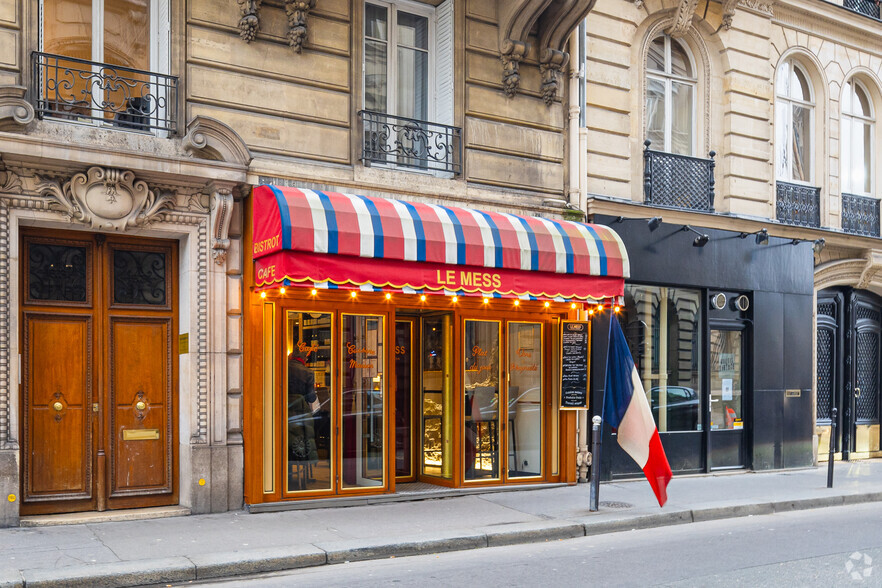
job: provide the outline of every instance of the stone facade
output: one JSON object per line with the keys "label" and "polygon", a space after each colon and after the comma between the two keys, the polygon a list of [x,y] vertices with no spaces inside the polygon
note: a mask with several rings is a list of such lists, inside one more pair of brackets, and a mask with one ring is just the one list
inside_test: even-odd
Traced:
{"label": "stone facade", "polygon": [[[855,78],[867,88],[876,117],[882,106],[882,54],[879,50],[882,28],[879,20],[843,6],[843,1],[747,0],[697,3],[686,0],[599,0],[587,20],[586,87],[588,213],[646,217],[662,215],[666,222],[747,232],[767,228],[770,235],[811,242],[824,238],[826,247],[815,255],[815,289],[845,285],[882,294],[882,279],[877,262],[881,251],[879,238],[843,232],[841,172],[841,120],[844,83]],[[647,51],[652,38],[666,31],[687,47],[696,65],[695,129],[697,158],[715,150],[716,174],[714,213],[705,213],[679,209],[647,208],[644,204],[644,144]],[[776,73],[784,60],[793,58],[806,72],[814,92],[812,161],[815,170],[812,185],[820,189],[820,225],[816,228],[800,227],[778,218],[776,207],[775,135]],[[880,138],[877,125],[874,138],[872,167],[879,169]],[[878,200],[882,184],[875,179],[870,196]],[[874,2],[867,2],[865,10],[873,10]]]}
{"label": "stone facade", "polygon": [[[241,249],[249,187],[262,182],[332,189],[544,216],[581,215],[579,181],[567,175],[579,152],[569,144],[578,110],[567,83],[579,69],[566,51],[569,36],[593,5],[592,1],[458,0],[416,3],[453,15],[449,55],[439,55],[434,67],[452,70],[448,124],[462,129],[462,174],[413,173],[387,166],[367,166],[360,160],[362,135],[358,113],[363,103],[363,52],[364,2],[313,0],[309,2],[220,0],[157,0],[150,16],[171,41],[159,42],[157,72],[177,76],[177,90],[164,108],[177,115],[172,131],[131,133],[109,124],[84,124],[74,116],[43,116],[35,107],[40,81],[34,77],[32,52],[41,50],[38,4],[25,0],[0,0],[0,395],[0,525],[18,524],[21,445],[19,377],[19,228],[27,226],[109,232],[176,239],[180,244],[180,331],[189,334],[189,347],[179,362],[179,502],[197,514],[241,507],[243,494],[242,335],[243,273],[251,257]],[[127,211],[92,210],[77,192],[110,178],[125,178],[139,196]]]}

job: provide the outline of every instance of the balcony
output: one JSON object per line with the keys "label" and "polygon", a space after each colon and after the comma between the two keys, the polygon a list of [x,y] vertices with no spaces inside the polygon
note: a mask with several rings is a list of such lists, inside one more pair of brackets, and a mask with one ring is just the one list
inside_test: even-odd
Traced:
{"label": "balcony", "polygon": [[842,193],[842,230],[848,233],[876,237],[880,237],[880,211],[879,200],[874,198]]}
{"label": "balcony", "polygon": [[880,19],[880,5],[874,0],[844,0],[843,5],[845,8],[857,13],[876,19]]}
{"label": "balcony", "polygon": [[361,158],[366,167],[374,164],[410,168],[430,172],[450,173],[457,175],[462,174],[462,149],[460,128],[381,113],[363,110],[358,113],[362,129],[363,140]]}
{"label": "balcony", "polygon": [[708,159],[699,158],[651,150],[651,141],[647,140],[644,143],[644,195],[646,204],[691,210],[713,212],[714,208],[714,160],[715,152],[711,151]]}
{"label": "balcony", "polygon": [[177,99],[178,77],[39,52],[32,52],[33,87],[30,92],[37,117],[105,125],[129,130],[166,132],[173,134],[177,129]]}
{"label": "balcony", "polygon": [[809,227],[820,227],[820,188],[777,181],[776,186],[776,217],[778,221],[786,224]]}

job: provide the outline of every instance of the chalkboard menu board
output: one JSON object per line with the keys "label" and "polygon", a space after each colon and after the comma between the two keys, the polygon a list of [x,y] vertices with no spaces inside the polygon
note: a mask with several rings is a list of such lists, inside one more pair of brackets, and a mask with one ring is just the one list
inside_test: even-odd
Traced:
{"label": "chalkboard menu board", "polygon": [[590,346],[590,322],[563,321],[561,337],[561,409],[588,409],[588,402],[589,356]]}

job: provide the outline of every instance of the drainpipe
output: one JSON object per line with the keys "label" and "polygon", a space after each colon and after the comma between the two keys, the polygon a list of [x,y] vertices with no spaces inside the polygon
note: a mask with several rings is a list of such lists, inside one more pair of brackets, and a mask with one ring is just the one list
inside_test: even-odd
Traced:
{"label": "drainpipe", "polygon": [[[568,40],[568,46],[570,55],[567,78],[568,82],[568,152],[568,199],[567,208],[584,212],[585,208],[581,197],[581,176],[584,170],[580,164],[581,160],[580,131],[580,115],[581,111],[580,98],[580,80],[584,65],[581,58],[581,51],[580,26],[571,33]],[[580,429],[584,430],[587,426],[587,420],[585,424],[580,423]]]}

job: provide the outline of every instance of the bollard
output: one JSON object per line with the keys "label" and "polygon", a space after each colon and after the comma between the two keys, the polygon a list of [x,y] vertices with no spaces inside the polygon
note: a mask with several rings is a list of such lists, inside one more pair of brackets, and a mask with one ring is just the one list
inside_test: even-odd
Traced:
{"label": "bollard", "polygon": [[829,447],[828,467],[827,478],[827,488],[833,488],[834,458],[837,428],[837,408],[832,408],[831,429],[831,433]]}
{"label": "bollard", "polygon": [[602,421],[601,416],[594,416],[592,420],[592,459],[590,483],[589,508],[590,512],[598,512],[599,474],[601,454],[600,449],[601,440],[600,429]]}

